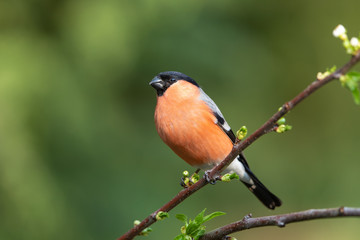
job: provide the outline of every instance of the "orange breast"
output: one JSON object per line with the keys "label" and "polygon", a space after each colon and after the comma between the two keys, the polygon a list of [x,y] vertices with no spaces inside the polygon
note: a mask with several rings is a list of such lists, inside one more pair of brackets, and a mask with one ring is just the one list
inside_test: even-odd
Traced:
{"label": "orange breast", "polygon": [[219,126],[215,124],[216,119],[211,110],[204,102],[199,99],[200,92],[198,88],[191,84],[185,81],[178,81],[165,91],[163,96],[158,97],[155,113],[155,122],[158,133],[163,141],[179,156],[188,163],[193,166],[199,166],[205,164],[209,164],[218,162],[224,159],[232,149],[232,142]]}

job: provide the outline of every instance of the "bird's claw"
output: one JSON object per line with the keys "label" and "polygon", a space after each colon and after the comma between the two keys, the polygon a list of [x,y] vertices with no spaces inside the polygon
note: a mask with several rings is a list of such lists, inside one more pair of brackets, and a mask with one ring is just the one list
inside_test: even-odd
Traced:
{"label": "bird's claw", "polygon": [[211,170],[206,170],[208,171],[205,171],[204,177],[207,182],[213,185],[217,182],[215,181],[221,180],[221,176],[220,175],[213,177],[210,176],[210,174]]}

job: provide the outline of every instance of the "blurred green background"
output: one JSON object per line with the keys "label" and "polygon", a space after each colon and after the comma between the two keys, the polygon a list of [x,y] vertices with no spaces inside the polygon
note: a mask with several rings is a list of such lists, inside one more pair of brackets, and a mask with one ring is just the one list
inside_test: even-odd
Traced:
{"label": "blurred green background", "polygon": [[[273,114],[284,103],[315,79],[316,73],[334,65],[340,66],[349,59],[338,40],[330,33],[338,23],[344,24],[352,37],[360,32],[359,16],[360,2],[356,0],[331,1],[274,1],[226,0],[222,1],[112,0],[93,1],[2,0],[0,7],[0,239],[116,239],[130,228],[135,219],[141,220],[173,197],[180,189],[179,180],[184,169],[194,171],[176,156],[158,137],[153,122],[153,114],[156,101],[155,92],[147,83],[159,72],[170,70],[180,71],[194,78],[217,103],[229,123],[235,130],[245,124],[251,133]],[[270,134],[262,138],[246,150],[245,154],[253,170],[264,183],[283,200],[283,206],[274,212],[263,207],[245,187],[237,181],[205,187],[171,212],[171,218],[153,225],[154,232],[145,239],[171,239],[179,233],[181,224],[174,216],[177,212],[193,216],[206,207],[209,212],[222,211],[228,213],[208,223],[208,230],[241,218],[251,212],[253,217],[316,208],[336,207],[342,205],[360,207],[360,163],[359,158],[360,108],[354,104],[350,93],[334,81],[300,105],[287,116],[287,122],[295,127],[284,135]],[[235,234],[238,239],[358,239],[360,234],[360,219],[349,218],[307,222],[290,225],[283,229],[273,227],[250,230]]]}

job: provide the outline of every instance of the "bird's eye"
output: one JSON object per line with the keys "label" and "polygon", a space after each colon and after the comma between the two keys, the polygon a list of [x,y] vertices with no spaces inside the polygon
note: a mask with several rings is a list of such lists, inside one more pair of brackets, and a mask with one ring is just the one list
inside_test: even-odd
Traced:
{"label": "bird's eye", "polygon": [[170,81],[172,83],[176,82],[176,79],[175,78],[171,78]]}

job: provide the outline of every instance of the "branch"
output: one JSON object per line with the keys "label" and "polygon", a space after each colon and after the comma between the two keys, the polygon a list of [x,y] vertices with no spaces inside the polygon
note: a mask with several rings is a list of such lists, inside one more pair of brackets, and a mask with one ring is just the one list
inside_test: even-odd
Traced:
{"label": "branch", "polygon": [[285,103],[278,112],[274,114],[271,118],[252,134],[247,138],[245,140],[235,144],[232,150],[228,156],[219,164],[213,168],[209,174],[208,174],[210,178],[215,178],[213,177],[227,167],[236,157],[238,155],[245,149],[260,137],[269,132],[274,126],[278,120],[291,110],[298,104],[309,96],[321,87],[333,80],[338,79],[343,75],[347,73],[354,65],[360,61],[360,50],[354,55],[353,55],[349,62],[348,62],[342,67],[333,73],[329,75],[321,80],[316,80],[295,97],[291,100]]}
{"label": "branch", "polygon": [[209,232],[203,235],[199,240],[214,240],[225,239],[224,237],[229,234],[236,232],[253,228],[268,226],[272,226],[285,227],[286,224],[296,222],[325,218],[345,217],[354,216],[360,216],[360,208],[339,207],[341,208],[318,209],[314,209],[286,214],[253,218],[250,216],[246,216],[243,220],[232,223]]}
{"label": "branch", "polygon": [[[260,137],[269,132],[273,128],[277,121],[292,109],[299,103],[308,97],[318,89],[331,81],[339,78],[350,70],[354,65],[360,61],[360,51],[357,51],[345,65],[333,73],[320,80],[316,80],[294,98],[288,102],[285,103],[280,110],[276,113],[256,131],[243,141],[234,144],[232,151],[229,154],[223,161],[207,173],[211,180],[230,164],[236,157],[238,155]],[[141,233],[141,231],[153,224],[156,220],[156,215],[159,211],[168,212],[194,193],[209,183],[203,178],[189,187],[180,191],[174,198],[143,220],[140,224],[135,226],[117,240],[128,240],[133,238]]]}

